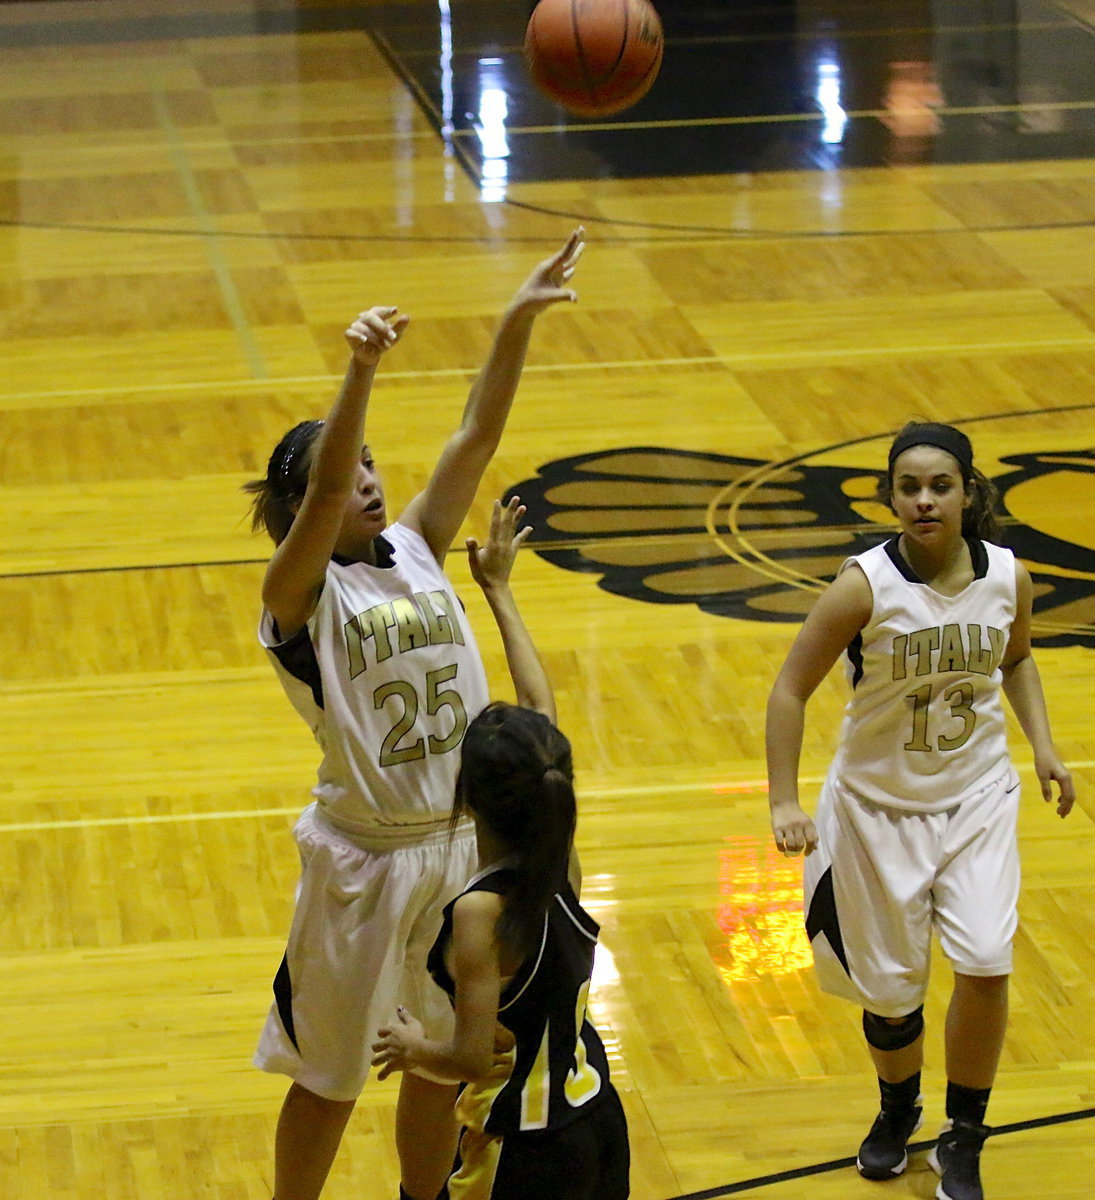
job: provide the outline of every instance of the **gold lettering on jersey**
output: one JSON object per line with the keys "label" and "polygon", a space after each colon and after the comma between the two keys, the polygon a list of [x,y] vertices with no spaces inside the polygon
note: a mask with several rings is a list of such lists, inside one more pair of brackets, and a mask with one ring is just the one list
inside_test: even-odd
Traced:
{"label": "gold lettering on jersey", "polygon": [[[414,598],[402,597],[376,605],[349,619],[344,626],[350,677],[354,678],[367,670],[371,661],[378,663],[390,659],[395,652],[403,653],[433,644],[466,644],[455,610],[453,598],[443,589],[428,593],[415,593]],[[396,630],[394,645],[391,630]],[[368,648],[372,644],[371,659]]]}
{"label": "gold lettering on jersey", "polygon": [[960,626],[956,624],[947,624],[941,630],[940,651],[936,666],[936,673],[962,671],[966,671],[966,653],[962,638]]}
{"label": "gold lettering on jersey", "polygon": [[919,676],[955,672],[990,675],[1000,666],[1006,649],[1006,633],[994,627],[970,623],[966,625],[966,641],[959,624],[948,624],[938,628],[922,629],[909,634],[895,635],[892,646],[892,679],[898,681],[908,678],[911,658],[915,658],[914,675]]}
{"label": "gold lettering on jersey", "polygon": [[[429,598],[426,593],[415,593],[415,598],[425,619],[430,643],[434,644],[451,643],[453,639],[452,627],[447,616],[437,613],[431,604]],[[446,595],[443,591],[432,595]]]}
{"label": "gold lettering on jersey", "polygon": [[991,667],[993,671],[999,667],[1003,660],[1006,649],[1006,638],[1004,632],[994,627],[988,627],[987,632],[990,640],[992,657]]}
{"label": "gold lettering on jersey", "polygon": [[410,598],[400,597],[390,602],[395,617],[398,636],[398,648],[401,653],[429,644],[426,626],[418,610]]}
{"label": "gold lettering on jersey", "polygon": [[438,614],[439,621],[447,622],[447,626],[451,631],[453,640],[460,645],[464,645],[465,641],[457,614],[456,614],[452,597],[448,592],[441,590],[430,592],[430,595],[444,612],[444,617]]}
{"label": "gold lettering on jersey", "polygon": [[929,675],[932,671],[932,654],[939,649],[940,641],[940,630],[936,628],[917,630],[909,636],[909,652],[916,657],[916,664],[915,675],[920,676]]}
{"label": "gold lettering on jersey", "polygon": [[391,657],[392,651],[388,630],[396,624],[391,602],[385,602],[351,618],[344,626],[347,645],[350,675],[352,679],[367,669],[366,644],[370,639],[374,647],[375,661],[379,662]]}
{"label": "gold lettering on jersey", "polygon": [[984,675],[989,675],[995,670],[991,645],[987,646],[983,645],[982,628],[979,623],[968,623],[967,628],[969,647],[967,663],[967,670],[972,673]]}
{"label": "gold lettering on jersey", "polygon": [[892,677],[894,681],[904,680],[907,676],[906,657],[907,653],[908,635],[900,634],[894,637],[892,652],[892,664],[893,670]]}

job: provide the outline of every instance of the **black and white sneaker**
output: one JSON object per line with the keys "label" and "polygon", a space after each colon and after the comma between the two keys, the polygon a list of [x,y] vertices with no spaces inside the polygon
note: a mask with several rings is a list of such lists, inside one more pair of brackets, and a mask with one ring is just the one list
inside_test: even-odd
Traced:
{"label": "black and white sneaker", "polygon": [[984,1200],[979,1170],[979,1158],[984,1142],[990,1131],[985,1125],[948,1121],[941,1130],[938,1141],[929,1156],[929,1164],[941,1177],[935,1196],[939,1200]]}
{"label": "black and white sneaker", "polygon": [[893,1110],[881,1109],[867,1136],[860,1146],[856,1163],[859,1173],[866,1178],[874,1180],[883,1180],[895,1178],[905,1170],[908,1160],[906,1148],[908,1141],[921,1125],[922,1107],[918,1104],[912,1108]]}

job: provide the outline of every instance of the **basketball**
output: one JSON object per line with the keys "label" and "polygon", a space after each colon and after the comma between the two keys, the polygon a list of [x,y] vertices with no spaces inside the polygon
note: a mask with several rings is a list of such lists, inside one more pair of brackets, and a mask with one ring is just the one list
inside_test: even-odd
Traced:
{"label": "basketball", "polygon": [[527,25],[524,47],[531,77],[540,90],[571,113],[585,118],[612,115],[630,107],[647,93],[657,76],[663,55],[663,33],[660,19],[650,0],[539,0]]}

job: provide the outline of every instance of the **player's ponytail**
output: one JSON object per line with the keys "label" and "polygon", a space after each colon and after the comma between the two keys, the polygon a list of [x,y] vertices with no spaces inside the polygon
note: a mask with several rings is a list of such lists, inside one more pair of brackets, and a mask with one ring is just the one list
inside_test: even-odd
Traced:
{"label": "player's ponytail", "polygon": [[499,923],[499,939],[527,953],[533,952],[539,943],[545,913],[554,895],[565,886],[576,819],[576,803],[569,763],[569,744],[567,750],[567,770],[553,764],[541,771],[537,786],[538,794],[530,797],[529,820],[522,857],[523,865],[516,887],[509,897]]}
{"label": "player's ponytail", "polygon": [[453,826],[467,812],[486,825],[517,859],[515,883],[506,894],[505,904],[496,933],[503,946],[522,957],[534,952],[542,935],[545,915],[555,893],[565,885],[576,816],[571,749],[568,740],[543,714],[518,706],[495,701],[470,724],[465,736],[452,816]]}
{"label": "player's ponytail", "polygon": [[310,420],[299,423],[285,434],[270,456],[265,477],[245,483],[242,490],[252,496],[252,528],[256,533],[264,528],[276,545],[280,543],[289,531],[307,487],[313,448],[324,421]]}
{"label": "player's ponytail", "polygon": [[971,498],[971,503],[963,512],[962,532],[964,536],[977,538],[981,540],[996,543],[1001,542],[1001,531],[997,511],[999,493],[994,483],[974,466],[966,483],[966,489]]}

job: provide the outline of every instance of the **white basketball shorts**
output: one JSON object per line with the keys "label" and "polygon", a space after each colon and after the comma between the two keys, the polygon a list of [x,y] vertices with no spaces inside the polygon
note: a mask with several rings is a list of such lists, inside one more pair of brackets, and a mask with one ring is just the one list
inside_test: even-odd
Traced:
{"label": "white basketball shorts", "polygon": [[267,1071],[285,1074],[313,1093],[332,1100],[355,1100],[370,1071],[371,1045],[379,1028],[393,1022],[398,1004],[423,1023],[428,1038],[448,1038],[453,1027],[450,1000],[427,974],[426,957],[439,931],[443,906],[458,895],[477,867],[474,827],[465,823],[451,840],[446,828],[425,833],[387,831],[367,850],[335,829],[313,805],[304,811],[294,830],[301,858],[301,876],[285,957],[274,983],[274,998],[254,1058],[255,1065]]}
{"label": "white basketball shorts", "polygon": [[957,973],[975,976],[1007,975],[1011,972],[1020,878],[1016,828],[1020,789],[1013,767],[952,810],[924,814],[890,808],[862,799],[830,777],[824,785],[816,814],[819,846],[805,861],[804,879],[806,924],[821,989],[848,999],[880,1017],[903,1017],[923,1004],[929,977],[932,929],[937,931],[943,952]]}

